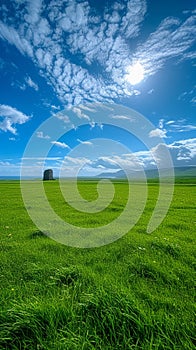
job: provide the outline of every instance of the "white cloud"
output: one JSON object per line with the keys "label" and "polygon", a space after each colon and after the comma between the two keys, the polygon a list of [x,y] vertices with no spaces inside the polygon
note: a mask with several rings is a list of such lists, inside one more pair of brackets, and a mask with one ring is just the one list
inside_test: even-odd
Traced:
{"label": "white cloud", "polygon": [[17,109],[7,105],[0,105],[0,129],[6,132],[7,131],[12,132],[10,133],[16,134],[17,132],[17,130],[15,126],[17,124],[23,124],[27,122],[30,118],[30,117],[19,111]]}
{"label": "white cloud", "polygon": [[[195,104],[196,100],[196,85],[195,85],[192,87],[193,88],[187,91],[183,91],[178,97],[178,100],[181,101],[190,102],[191,104]],[[196,59],[196,54],[195,57]]]}
{"label": "white cloud", "polygon": [[80,144],[92,146],[94,144],[90,141],[83,141],[79,139],[76,140],[80,143]]}
{"label": "white cloud", "polygon": [[5,166],[6,167],[10,165],[10,162],[4,161],[0,161],[0,166]]}
{"label": "white cloud", "polygon": [[47,161],[62,161],[63,158],[61,157],[24,157],[20,159],[23,160],[32,160]]}
{"label": "white cloud", "polygon": [[100,167],[104,168],[113,169],[118,169],[116,170],[120,169],[120,167],[117,163],[117,161],[113,159],[114,158],[110,156],[106,156],[104,157],[100,157],[92,162],[91,166],[95,168],[102,166]]}
{"label": "white cloud", "polygon": [[189,131],[196,130],[196,126],[188,124],[186,125],[177,125],[173,124],[172,126],[176,131],[181,132],[185,132]]}
{"label": "white cloud", "polygon": [[25,79],[25,81],[29,87],[33,88],[35,91],[38,91],[39,89],[38,85],[29,77],[31,76],[27,76]]}
{"label": "white cloud", "polygon": [[10,137],[9,140],[11,141],[15,141],[17,139],[14,137]]}
{"label": "white cloud", "polygon": [[82,105],[78,106],[80,107],[80,109],[89,111],[94,113],[95,111],[96,113],[96,109],[91,108],[87,106]]}
{"label": "white cloud", "polygon": [[162,129],[163,129],[164,123],[164,119],[160,119],[159,122],[159,128]]}
{"label": "white cloud", "polygon": [[80,118],[83,118],[89,120],[90,120],[89,116],[87,115],[83,112],[82,111],[79,107],[73,107],[73,112],[77,114],[76,115]]}
{"label": "white cloud", "polygon": [[36,131],[36,135],[38,138],[45,139],[50,139],[50,136],[48,135],[44,135],[42,131],[38,131],[37,133]]}
{"label": "white cloud", "polygon": [[27,87],[25,83],[21,83],[20,81],[16,80],[15,80],[11,82],[11,86],[14,87],[18,88],[23,91],[26,90]]}
{"label": "white cloud", "polygon": [[166,153],[167,149],[168,149],[171,155],[173,162],[174,166],[196,165],[196,139],[194,138],[190,139],[177,141],[169,145],[163,144],[158,144],[154,149],[153,147],[152,152],[154,156],[158,163],[159,163],[163,166],[162,167],[166,166],[166,158],[167,160]]}
{"label": "white cloud", "polygon": [[149,137],[153,138],[151,137],[155,137],[166,138],[167,136],[167,131],[165,129],[161,129],[157,128],[155,129],[150,131],[149,136]]}
{"label": "white cloud", "polygon": [[87,158],[83,157],[74,157],[66,156],[64,160],[64,163],[67,165],[73,166],[73,164],[77,166],[82,166],[84,164],[91,164],[91,160]]}
{"label": "white cloud", "polygon": [[132,89],[133,95],[137,96],[141,94],[142,93],[138,90],[134,89],[133,91]]}
{"label": "white cloud", "polygon": [[124,115],[114,115],[113,114],[112,119],[127,120],[132,120],[132,118]]}
{"label": "white cloud", "polygon": [[28,0],[27,3],[27,7],[28,13],[25,17],[26,21],[31,24],[35,24],[34,25],[39,21],[42,5],[42,0],[32,0],[34,1]]}
{"label": "white cloud", "polygon": [[70,121],[69,117],[67,115],[66,116],[64,112],[57,112],[59,113],[55,114],[55,117],[61,120],[65,123],[69,123]]}
{"label": "white cloud", "polygon": [[175,123],[175,121],[173,120],[169,120],[171,121],[166,122],[166,125],[170,125]]}
{"label": "white cloud", "polygon": [[139,158],[134,155],[136,154],[123,154],[120,156],[116,155],[108,156],[103,156],[91,162],[91,167],[96,168],[102,168],[110,170],[114,169],[118,170],[122,169],[135,171],[142,168],[140,168],[143,163]]}
{"label": "white cloud", "polygon": [[185,96],[187,96],[188,92],[186,91],[182,93],[178,96],[178,100],[183,100],[184,101],[185,100]]}
{"label": "white cloud", "polygon": [[51,108],[54,110],[59,110],[60,108],[60,106],[51,105]]}
{"label": "white cloud", "polygon": [[65,149],[68,149],[66,148],[70,149],[70,147],[66,144],[63,142],[55,141],[51,141],[51,145],[52,144],[58,147]]}

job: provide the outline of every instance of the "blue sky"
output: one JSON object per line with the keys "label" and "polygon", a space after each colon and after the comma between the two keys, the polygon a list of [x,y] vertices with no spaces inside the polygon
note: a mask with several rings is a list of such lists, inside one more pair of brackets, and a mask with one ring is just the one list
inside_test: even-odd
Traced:
{"label": "blue sky", "polygon": [[[195,1],[150,1],[141,0],[119,1],[34,0],[1,0],[0,11],[0,65],[1,83],[0,106],[0,176],[19,175],[21,162],[25,148],[31,136],[35,134],[35,140],[47,143],[49,151],[47,157],[43,160],[38,151],[29,161],[27,170],[31,176],[41,176],[44,167],[52,167],[57,176],[64,158],[67,154],[66,165],[67,175],[71,175],[76,164],[86,164],[82,174],[95,174],[107,171],[115,171],[119,169],[118,159],[123,160],[128,166],[133,167],[133,162],[129,155],[117,144],[119,142],[129,148],[144,169],[154,167],[162,155],[163,144],[170,151],[174,166],[194,165],[196,152],[196,126],[195,119],[196,85],[195,63],[196,13]],[[104,125],[104,120],[93,126],[91,110],[96,103],[121,105],[136,110],[154,125],[148,136],[152,139],[157,139],[157,144],[148,149],[141,140],[116,126]],[[65,128],[67,117],[74,128],[56,140],[47,130],[43,131],[39,125],[53,115],[53,128]],[[85,125],[76,128],[72,120],[71,109]],[[100,152],[96,149],[101,143],[96,140],[109,138],[117,143],[104,144]],[[80,146],[80,152],[74,151],[74,147]]]}

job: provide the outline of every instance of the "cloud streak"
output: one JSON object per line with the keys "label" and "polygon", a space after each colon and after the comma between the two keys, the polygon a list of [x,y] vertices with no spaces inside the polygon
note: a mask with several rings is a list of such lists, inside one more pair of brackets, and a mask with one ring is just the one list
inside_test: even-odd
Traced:
{"label": "cloud streak", "polygon": [[52,144],[60,148],[66,149],[70,149],[70,147],[66,144],[63,142],[55,141],[51,141],[51,145]]}
{"label": "cloud streak", "polygon": [[76,140],[81,144],[84,145],[92,146],[94,144],[90,141],[83,141],[79,139]]}
{"label": "cloud streak", "polygon": [[25,79],[25,81],[29,87],[33,88],[35,91],[38,91],[39,89],[38,85],[32,80],[30,76],[27,76]]}
{"label": "cloud streak", "polygon": [[140,60],[143,64],[147,73],[151,75],[164,66],[168,59],[174,58],[183,59],[189,58],[189,50],[191,46],[195,43],[196,31],[196,16],[191,16],[183,22],[176,18],[168,18],[164,19],[155,32],[151,34],[145,43],[141,44],[137,51],[134,55],[136,60]]}

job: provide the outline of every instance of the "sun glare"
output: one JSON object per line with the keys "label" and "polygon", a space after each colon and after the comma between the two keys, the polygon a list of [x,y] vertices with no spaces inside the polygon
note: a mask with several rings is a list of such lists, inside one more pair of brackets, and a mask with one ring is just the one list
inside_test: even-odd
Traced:
{"label": "sun glare", "polygon": [[127,73],[128,73],[126,77],[127,81],[132,85],[134,85],[140,83],[144,78],[144,69],[142,65],[138,62],[128,68]]}

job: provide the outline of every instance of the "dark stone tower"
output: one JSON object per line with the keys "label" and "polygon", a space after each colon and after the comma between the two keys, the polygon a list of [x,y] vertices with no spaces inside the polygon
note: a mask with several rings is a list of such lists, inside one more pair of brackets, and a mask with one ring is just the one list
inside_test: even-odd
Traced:
{"label": "dark stone tower", "polygon": [[44,171],[43,179],[44,181],[47,180],[54,180],[53,175],[53,170],[52,169],[48,169]]}

